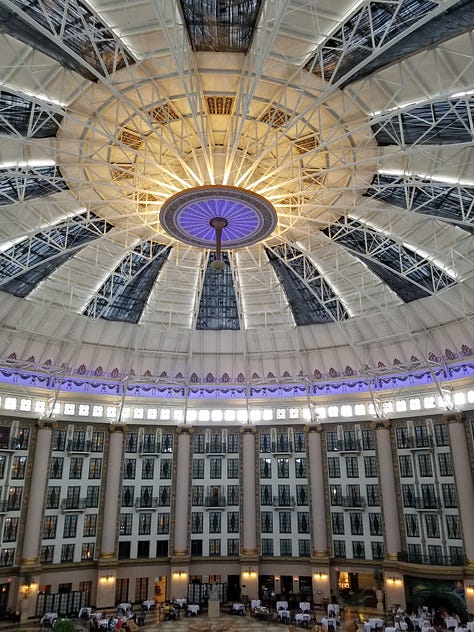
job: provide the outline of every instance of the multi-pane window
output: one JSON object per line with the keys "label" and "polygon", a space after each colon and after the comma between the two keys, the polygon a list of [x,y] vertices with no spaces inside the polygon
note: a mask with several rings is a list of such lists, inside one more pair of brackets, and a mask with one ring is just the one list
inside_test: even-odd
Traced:
{"label": "multi-pane window", "polygon": [[82,457],[71,457],[70,461],[69,474],[69,479],[79,479],[82,477],[82,473],[83,459]]}
{"label": "multi-pane window", "polygon": [[73,451],[84,451],[86,448],[86,435],[85,431],[81,430],[73,430],[72,442],[70,446]]}
{"label": "multi-pane window", "polygon": [[160,464],[160,478],[163,479],[171,479],[172,472],[172,468],[171,466],[172,462],[171,459],[161,459]]}
{"label": "multi-pane window", "polygon": [[209,556],[220,556],[221,554],[221,540],[219,539],[210,539],[209,542]]}
{"label": "multi-pane window", "polygon": [[[43,530],[42,535],[43,539],[53,539],[56,537],[57,521],[57,516],[44,516],[43,521]],[[4,533],[4,540],[5,538],[5,531]]]}
{"label": "multi-pane window", "polygon": [[260,442],[259,440],[260,448],[260,452],[263,453],[270,453],[271,451],[271,443],[270,434],[266,433],[262,433],[261,435],[260,433]]}
{"label": "multi-pane window", "polygon": [[138,531],[139,535],[150,535],[151,531],[151,523],[152,513],[142,512],[139,515],[138,527]]}
{"label": "multi-pane window", "polygon": [[158,503],[160,507],[166,507],[170,506],[171,496],[171,487],[167,485],[163,485],[162,487],[160,484],[159,488]]}
{"label": "multi-pane window", "polygon": [[332,533],[335,535],[344,535],[345,531],[344,524],[344,514],[341,512],[335,512],[331,514],[332,528]]}
{"label": "multi-pane window", "polygon": [[375,449],[375,445],[374,432],[372,429],[363,429],[362,432],[362,446],[364,450],[371,450]]}
{"label": "multi-pane window", "polygon": [[122,486],[122,507],[133,507],[134,501],[134,486],[133,486],[126,485]]}
{"label": "multi-pane window", "polygon": [[238,538],[231,538],[227,540],[227,555],[230,556],[235,556],[239,555],[240,547],[240,543]]}
{"label": "multi-pane window", "polygon": [[327,462],[328,460],[328,476],[331,478],[340,478],[341,474],[340,465],[340,458],[338,457],[328,457]]}
{"label": "multi-pane window", "polygon": [[278,515],[279,517],[279,532],[282,533],[291,533],[291,512],[287,511],[280,511]]}
{"label": "multi-pane window", "polygon": [[350,513],[350,519],[351,535],[363,535],[363,522],[361,514],[357,512],[353,512],[355,513]]}
{"label": "multi-pane window", "polygon": [[291,502],[290,491],[290,485],[284,484],[282,485],[278,485],[278,505],[283,507],[290,506]]}
{"label": "multi-pane window", "polygon": [[426,536],[430,538],[440,538],[440,533],[438,516],[435,514],[425,514],[425,518]]}
{"label": "multi-pane window", "polygon": [[310,557],[311,555],[311,551],[310,540],[306,539],[299,539],[298,542],[298,548],[299,556],[302,557]]}
{"label": "multi-pane window", "polygon": [[274,554],[274,544],[273,539],[266,538],[262,538],[261,545],[262,556],[273,556]]}
{"label": "multi-pane window", "polygon": [[457,497],[454,483],[450,483],[441,485],[444,505],[446,508],[457,508]]}
{"label": "multi-pane window", "polygon": [[465,565],[466,561],[466,557],[462,546],[449,546],[449,553],[452,563],[460,566]]}
{"label": "multi-pane window", "polygon": [[81,488],[78,486],[70,486],[67,488],[66,499],[66,509],[74,509],[79,508],[80,498],[80,494]]}
{"label": "multi-pane window", "polygon": [[83,537],[93,537],[96,535],[97,519],[97,514],[85,514],[84,518],[83,529]]}
{"label": "multi-pane window", "polygon": [[65,514],[64,519],[63,538],[75,538],[77,529],[77,522],[78,518],[77,514]]}
{"label": "multi-pane window", "polygon": [[346,474],[348,478],[356,478],[359,476],[358,459],[356,456],[349,456],[345,458]]}
{"label": "multi-pane window", "polygon": [[154,463],[155,463],[154,459],[150,458],[144,458],[142,461],[142,479],[148,480],[152,480],[154,477]]}
{"label": "multi-pane window", "polygon": [[404,507],[415,507],[416,503],[415,490],[414,485],[410,484],[402,484],[402,491],[403,503]]}
{"label": "multi-pane window", "polygon": [[129,453],[135,453],[137,452],[138,444],[138,434],[136,433],[126,433],[125,442],[125,451]]}
{"label": "multi-pane window", "polygon": [[146,454],[152,454],[157,451],[156,440],[156,433],[145,433],[143,437],[142,452]]}
{"label": "multi-pane window", "polygon": [[410,448],[410,444],[409,435],[406,427],[397,427],[396,430],[396,434],[397,446],[399,449]]}
{"label": "multi-pane window", "polygon": [[232,506],[238,505],[239,503],[239,485],[233,484],[227,486],[227,505]]}
{"label": "multi-pane window", "polygon": [[61,479],[63,473],[64,457],[58,457],[52,456],[50,464],[50,471],[49,475],[51,479]]}
{"label": "multi-pane window", "polygon": [[193,459],[192,464],[192,477],[195,478],[200,479],[204,478],[204,467],[205,463],[204,459],[200,458],[196,458],[198,459]]}
{"label": "multi-pane window", "polygon": [[271,459],[260,459],[260,478],[271,478],[272,476],[272,463]]}
{"label": "multi-pane window", "polygon": [[400,477],[413,477],[412,457],[409,455],[400,455],[399,457]]}
{"label": "multi-pane window", "polygon": [[430,447],[431,442],[430,441],[430,437],[428,433],[428,428],[425,426],[415,426],[414,430],[415,432],[415,437],[416,447],[421,448],[425,448]]}
{"label": "multi-pane window", "polygon": [[46,504],[46,509],[56,509],[59,507],[60,493],[60,486],[49,486],[47,491]]}
{"label": "multi-pane window", "polygon": [[460,520],[458,515],[447,515],[446,518],[447,534],[448,538],[453,539],[461,539],[461,529]]}
{"label": "multi-pane window", "polygon": [[356,437],[356,434],[354,430],[345,430],[343,434],[344,438],[344,450],[357,450],[361,447]]}
{"label": "multi-pane window", "polygon": [[89,508],[97,508],[99,505],[100,487],[96,485],[97,486],[88,486],[86,492],[86,506]]}
{"label": "multi-pane window", "polygon": [[124,467],[123,478],[126,479],[135,479],[136,471],[136,459],[132,459],[128,458],[124,460]]}
{"label": "multi-pane window", "polygon": [[209,512],[209,533],[221,533],[221,519],[222,513],[220,512]]}
{"label": "multi-pane window", "polygon": [[306,458],[296,458],[295,461],[295,477],[298,478],[306,478],[307,474],[307,467]]}
{"label": "multi-pane window", "polygon": [[408,546],[408,558],[410,562],[419,563],[421,563],[422,559],[422,552],[421,545],[417,543],[409,543]]}
{"label": "multi-pane window", "polygon": [[346,550],[345,541],[341,540],[334,540],[333,543],[334,557],[339,558],[345,558],[346,556]]}
{"label": "multi-pane window", "polygon": [[439,453],[438,456],[439,468],[439,472],[441,476],[453,476],[453,469],[452,458],[450,453]]}
{"label": "multi-pane window", "polygon": [[227,452],[230,453],[238,453],[239,451],[239,435],[236,433],[229,433],[227,439]]}
{"label": "multi-pane window", "polygon": [[365,474],[366,478],[372,478],[377,477],[377,464],[375,456],[364,456],[364,466]]}
{"label": "multi-pane window", "polygon": [[413,514],[405,515],[406,531],[408,537],[419,537],[419,525],[418,516]]}
{"label": "multi-pane window", "polygon": [[306,448],[305,433],[301,432],[295,432],[294,435],[294,448],[295,452],[305,452]]}
{"label": "multi-pane window", "polygon": [[330,494],[331,505],[336,506],[341,505],[342,503],[342,486],[339,484],[330,484],[329,488]]}
{"label": "multi-pane window", "polygon": [[18,510],[21,508],[21,504],[23,489],[22,487],[13,486],[9,488],[8,497],[7,509],[10,511]]}
{"label": "multi-pane window", "polygon": [[385,555],[384,550],[384,544],[381,542],[373,542],[371,543],[372,555],[372,559],[377,560],[383,560]]}
{"label": "multi-pane window", "polygon": [[91,451],[94,452],[103,452],[104,448],[104,432],[100,431],[94,431],[92,434],[92,440]]}
{"label": "multi-pane window", "polygon": [[431,477],[433,474],[431,454],[418,454],[418,460],[419,472],[421,477]]}
{"label": "multi-pane window", "polygon": [[102,463],[102,458],[91,458],[89,461],[89,468],[88,479],[101,479]]}
{"label": "multi-pane window", "polygon": [[280,539],[280,556],[292,556],[292,540],[290,539]]}
{"label": "multi-pane window", "polygon": [[211,458],[210,461],[210,478],[213,479],[218,479],[222,478],[222,459],[220,458]]}
{"label": "multi-pane window", "polygon": [[273,501],[272,494],[272,485],[265,484],[260,486],[260,501],[261,505],[272,505]]}
{"label": "multi-pane window", "polygon": [[120,516],[120,535],[127,536],[132,534],[133,514],[129,513],[122,513]]}
{"label": "multi-pane window", "polygon": [[75,547],[74,544],[63,544],[61,548],[61,562],[73,562],[74,560],[74,551]]}
{"label": "multi-pane window", "polygon": [[52,447],[53,451],[64,451],[66,446],[66,430],[53,430],[53,436]]}
{"label": "multi-pane window", "polygon": [[327,433],[326,431],[326,440],[327,450],[330,451],[338,451],[339,447],[338,437],[337,436],[337,432],[332,431],[328,431]]}
{"label": "multi-pane window", "polygon": [[12,542],[16,540],[19,521],[18,517],[13,517],[7,516],[5,519],[3,535],[3,542]]}
{"label": "multi-pane window", "polygon": [[203,506],[204,504],[204,486],[202,485],[193,485],[192,488],[191,501],[193,506]]}
{"label": "multi-pane window", "polygon": [[94,543],[83,543],[81,549],[81,560],[83,561],[92,560],[94,557],[95,546]]}
{"label": "multi-pane window", "polygon": [[381,514],[377,513],[369,513],[369,526],[371,535],[382,535],[382,523]]}
{"label": "multi-pane window", "polygon": [[353,541],[352,544],[353,554],[353,558],[356,559],[365,559],[365,543],[362,541]]}
{"label": "multi-pane window", "polygon": [[[49,564],[53,563],[54,555],[54,545],[42,545],[40,549],[40,562],[43,564]],[[13,562],[13,557],[11,562],[12,564]]]}
{"label": "multi-pane window", "polygon": [[201,433],[197,434],[195,434],[193,438],[193,449],[194,453],[199,453],[204,454],[205,452],[205,435]]}
{"label": "multi-pane window", "polygon": [[230,533],[238,533],[239,531],[239,512],[235,511],[232,511],[227,513],[227,532]]}
{"label": "multi-pane window", "polygon": [[0,478],[3,478],[5,474],[6,456],[2,455],[0,455]]}
{"label": "multi-pane window", "polygon": [[238,459],[234,458],[232,458],[227,460],[227,476],[229,479],[238,478],[239,476],[239,463]]}
{"label": "multi-pane window", "polygon": [[161,443],[161,452],[164,453],[172,453],[173,451],[173,434],[169,433],[163,433]]}
{"label": "multi-pane window", "polygon": [[303,534],[309,533],[309,513],[307,512],[297,512],[297,517],[298,533]]}
{"label": "multi-pane window", "polygon": [[438,508],[438,500],[436,495],[435,488],[434,484],[422,484],[421,487],[423,506],[426,509],[434,509]]}
{"label": "multi-pane window", "polygon": [[435,424],[434,427],[435,441],[437,446],[449,446],[449,436],[448,429],[447,425],[443,424]]}
{"label": "multi-pane window", "polygon": [[262,511],[261,514],[261,532],[264,533],[273,533],[273,512]]}
{"label": "multi-pane window", "polygon": [[297,505],[301,506],[308,505],[308,492],[307,485],[296,485],[296,501]]}
{"label": "multi-pane window", "polygon": [[193,534],[198,534],[203,533],[203,512],[192,512],[191,521],[191,530]]}
{"label": "multi-pane window", "polygon": [[428,549],[428,553],[430,564],[443,564],[443,553],[441,545],[433,545],[429,544],[427,548]]}
{"label": "multi-pane window", "polygon": [[220,434],[212,433],[209,440],[209,451],[212,453],[221,453],[223,452],[223,448],[222,435]]}
{"label": "multi-pane window", "polygon": [[278,458],[277,461],[277,474],[278,478],[289,478],[289,459],[287,458]]}
{"label": "multi-pane window", "polygon": [[157,518],[157,534],[169,534],[170,514],[168,513],[163,513],[159,512]]}

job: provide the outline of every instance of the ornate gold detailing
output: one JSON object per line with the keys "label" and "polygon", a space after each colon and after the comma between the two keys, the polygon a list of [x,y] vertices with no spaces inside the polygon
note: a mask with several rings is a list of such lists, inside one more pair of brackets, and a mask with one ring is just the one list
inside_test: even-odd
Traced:
{"label": "ornate gold detailing", "polygon": [[375,419],[370,422],[370,428],[374,430],[385,429],[389,429],[391,424],[390,420],[386,419],[378,418],[379,419]]}
{"label": "ornate gold detailing", "polygon": [[246,426],[241,426],[239,429],[239,433],[242,434],[256,434],[256,427],[252,425],[244,425]]}
{"label": "ornate gold detailing", "polygon": [[318,423],[314,424],[308,424],[304,426],[304,431],[307,433],[315,432],[320,433],[322,432],[323,428],[322,424]]}
{"label": "ornate gold detailing", "polygon": [[193,426],[181,425],[176,428],[176,433],[179,434],[190,434],[190,435],[194,434],[195,430]]}
{"label": "ornate gold detailing", "polygon": [[442,416],[442,420],[446,423],[448,424],[459,423],[463,423],[466,419],[466,415],[460,412],[452,412]]}
{"label": "ornate gold detailing", "polygon": [[47,428],[53,430],[58,428],[59,426],[58,422],[54,420],[50,419],[40,419],[39,421],[38,419],[36,426],[40,429],[41,429]]}
{"label": "ornate gold detailing", "polygon": [[107,427],[110,433],[119,432],[126,433],[129,427],[125,424],[111,424]]}

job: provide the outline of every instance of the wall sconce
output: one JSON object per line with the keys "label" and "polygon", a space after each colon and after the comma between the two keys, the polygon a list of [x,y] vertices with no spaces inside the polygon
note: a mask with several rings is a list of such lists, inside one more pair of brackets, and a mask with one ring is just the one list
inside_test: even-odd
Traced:
{"label": "wall sconce", "polygon": [[32,592],[36,591],[38,587],[38,583],[30,580],[29,579],[25,579],[25,583],[21,588],[23,594],[23,598],[26,599],[32,594]]}
{"label": "wall sconce", "polygon": [[112,575],[107,574],[107,575],[102,576],[99,578],[99,582],[102,584],[104,584],[111,583],[115,581],[115,577]]}
{"label": "wall sconce", "polygon": [[474,595],[474,586],[472,585],[469,585],[465,586],[465,592],[472,595],[473,593]]}
{"label": "wall sconce", "polygon": [[327,580],[328,578],[328,574],[326,573],[316,572],[318,573],[314,573],[314,579],[317,580]]}
{"label": "wall sconce", "polygon": [[185,579],[187,576],[187,572],[185,571],[174,571],[173,574],[173,578],[178,579]]}
{"label": "wall sconce", "polygon": [[275,581],[280,581],[280,576],[276,576],[274,577]]}
{"label": "wall sconce", "polygon": [[401,578],[397,577],[387,577],[386,580],[387,585],[397,586],[401,586],[402,584],[403,583]]}
{"label": "wall sconce", "polygon": [[249,578],[258,576],[257,575],[257,571],[253,570],[249,567],[248,569],[242,572],[243,576]]}
{"label": "wall sconce", "polygon": [[294,582],[298,582],[299,581],[299,577],[294,576],[293,579]]}

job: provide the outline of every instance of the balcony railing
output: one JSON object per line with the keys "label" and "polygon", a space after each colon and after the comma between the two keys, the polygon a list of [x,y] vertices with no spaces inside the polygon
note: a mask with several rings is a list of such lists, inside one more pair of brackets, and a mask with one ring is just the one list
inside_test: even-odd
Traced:
{"label": "balcony railing", "polygon": [[346,440],[338,441],[337,446],[338,444],[338,451],[348,453],[346,452],[350,452],[359,453],[361,450],[361,443],[357,438],[352,440]]}
{"label": "balcony railing", "polygon": [[226,454],[227,452],[227,447],[226,442],[223,442],[219,443],[206,443],[205,449],[205,453],[208,454],[213,454],[217,455],[222,454]]}
{"label": "balcony railing", "polygon": [[462,566],[466,564],[466,559],[464,555],[455,556],[429,555],[419,555],[415,553],[401,552],[398,557],[400,561],[417,564],[427,565],[450,566]]}
{"label": "balcony railing", "polygon": [[405,437],[400,437],[397,443],[399,449],[422,449],[420,450],[433,448],[433,440],[431,436],[421,437],[416,437],[413,435],[408,435]]}
{"label": "balcony railing", "polygon": [[426,498],[420,497],[414,497],[410,498],[404,498],[404,507],[408,508],[412,508],[422,510],[437,510],[442,508],[441,500],[437,497]]}
{"label": "balcony railing", "polygon": [[221,495],[210,495],[205,497],[205,507],[210,508],[224,508],[226,505],[226,500],[225,496]]}
{"label": "balcony railing", "polygon": [[289,496],[285,495],[286,496],[273,496],[273,505],[275,508],[288,509],[294,509],[296,505],[295,499],[293,496]]}
{"label": "balcony railing", "polygon": [[288,440],[279,440],[271,443],[271,449],[272,453],[277,454],[293,454],[293,443]]}
{"label": "balcony railing", "polygon": [[78,441],[69,440],[67,443],[66,450],[69,452],[84,453],[88,453],[92,451],[92,442],[88,440],[84,440]]}
{"label": "balcony railing", "polygon": [[137,497],[135,500],[135,509],[156,509],[159,505],[159,501],[158,497]]}
{"label": "balcony railing", "polygon": [[358,496],[348,495],[350,496],[342,496],[340,504],[344,507],[349,508],[364,508],[367,506],[367,502],[365,498]]}
{"label": "balcony railing", "polygon": [[87,509],[87,500],[83,498],[84,499],[63,499],[60,504],[61,511],[81,511]]}

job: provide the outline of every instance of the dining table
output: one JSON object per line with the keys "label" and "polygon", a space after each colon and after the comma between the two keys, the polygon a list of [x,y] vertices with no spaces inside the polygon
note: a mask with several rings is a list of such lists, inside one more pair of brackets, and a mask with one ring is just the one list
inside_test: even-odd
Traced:
{"label": "dining table", "polygon": [[192,615],[196,615],[199,614],[200,608],[201,607],[197,604],[188,604],[187,609],[188,616]]}

